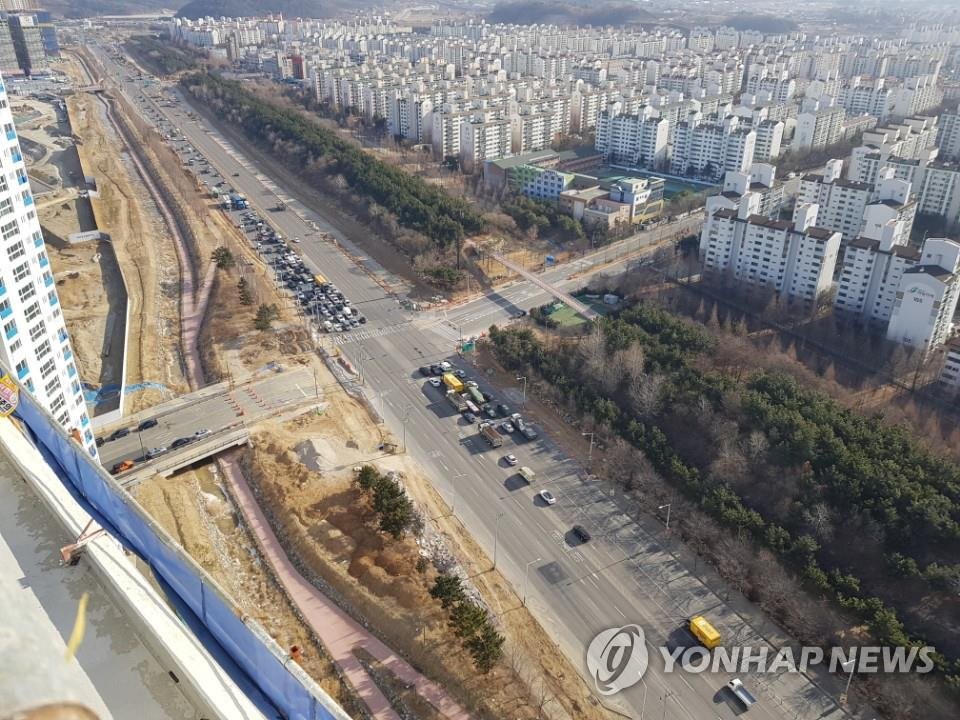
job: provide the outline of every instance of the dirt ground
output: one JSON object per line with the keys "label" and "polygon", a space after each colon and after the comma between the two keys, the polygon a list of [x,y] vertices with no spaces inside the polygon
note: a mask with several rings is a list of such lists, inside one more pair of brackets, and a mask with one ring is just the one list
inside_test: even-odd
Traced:
{"label": "dirt ground", "polygon": [[[336,387],[328,389],[325,399],[330,403],[322,415],[304,415],[290,422],[266,424],[244,461],[246,469],[289,552],[314,579],[335,590],[345,608],[365,619],[391,645],[428,674],[444,683],[470,710],[482,718],[535,718],[542,711],[545,717],[604,718],[606,712],[592,704],[588,688],[542,628],[531,617],[499,573],[490,571],[491,562],[458,522],[410,457],[379,452],[380,436],[359,405]],[[488,676],[477,674],[467,653],[451,640],[445,613],[428,592],[438,572],[431,566],[417,563],[423,548],[435,549],[440,545],[453,554],[465,577],[476,587],[507,639],[504,662]],[[376,531],[363,498],[352,485],[353,467],[370,462],[384,472],[397,471],[428,525],[420,542],[411,537],[395,542]]]}
{"label": "dirt ground", "polygon": [[[91,199],[99,228],[108,233],[126,284],[130,306],[129,316],[126,384],[150,381],[161,383],[177,393],[187,388],[180,367],[177,346],[179,335],[179,268],[171,239],[147,191],[126,158],[117,152],[120,140],[105,120],[100,100],[90,94],[73,94],[67,101],[74,132],[83,140],[78,149],[86,171],[96,176],[100,198]],[[136,412],[163,400],[163,395],[158,389],[127,395],[125,412]],[[78,354],[90,355],[94,348],[78,348]]]}
{"label": "dirt ground", "polygon": [[303,655],[302,666],[331,697],[342,703],[353,703],[352,693],[345,690],[328,655],[302,623],[282,589],[263,568],[253,539],[240,520],[239,515],[213,465],[167,478],[156,478],[137,487],[133,496],[189,554],[202,566],[248,615],[256,619],[281,647],[300,646]]}

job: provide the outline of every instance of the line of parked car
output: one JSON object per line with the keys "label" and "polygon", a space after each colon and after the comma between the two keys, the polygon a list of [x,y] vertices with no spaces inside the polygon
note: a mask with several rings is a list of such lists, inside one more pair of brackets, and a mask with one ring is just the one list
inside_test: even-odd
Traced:
{"label": "line of parked car", "polygon": [[[257,237],[254,241],[256,250],[273,271],[278,282],[284,285],[295,296],[295,300],[320,328],[327,332],[344,332],[358,328],[367,322],[367,318],[352,306],[339,288],[321,275],[311,272],[303,260],[278,233],[256,226]],[[298,243],[300,238],[293,238],[293,243]],[[251,210],[250,215],[257,217]]]}
{"label": "line of parked car", "polygon": [[[163,455],[172,450],[185,446],[210,435],[211,431],[205,427],[195,431],[190,435],[177,438],[171,443],[169,447],[159,446],[145,450],[139,458],[129,458],[116,462],[110,469],[111,474],[117,475],[133,468],[137,463],[152,460]],[[118,428],[106,437],[97,437],[96,442],[97,446],[126,437],[133,431],[140,432],[157,426],[158,422],[156,419],[148,419],[139,424],[136,428]]]}

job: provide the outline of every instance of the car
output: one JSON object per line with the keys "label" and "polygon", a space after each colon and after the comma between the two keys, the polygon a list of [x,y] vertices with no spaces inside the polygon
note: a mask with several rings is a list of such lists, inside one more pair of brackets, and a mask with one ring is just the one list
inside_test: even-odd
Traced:
{"label": "car", "polygon": [[473,413],[469,411],[463,412],[463,418],[470,424],[475,424],[478,420],[477,416]]}
{"label": "car", "polygon": [[189,444],[194,441],[192,437],[183,437],[175,439],[171,444],[169,448],[174,449],[179,448]]}
{"label": "car", "polygon": [[524,317],[527,315],[527,311],[523,310],[521,310],[513,314],[514,319],[519,319]]}
{"label": "car", "polygon": [[420,366],[419,371],[422,376],[427,377],[431,376],[432,374],[430,366]]}
{"label": "car", "polygon": [[517,457],[513,454],[506,454],[503,459],[510,466],[516,466],[519,462]]}
{"label": "car", "polygon": [[500,429],[506,433],[510,433],[514,432],[514,428],[513,424],[509,421],[505,421],[500,424]]}
{"label": "car", "polygon": [[203,428],[196,430],[193,434],[193,439],[199,439],[205,437],[211,434],[211,431],[207,428]]}
{"label": "car", "polygon": [[431,373],[434,375],[442,375],[444,371],[443,371],[442,367],[438,364],[432,364],[430,367]]}
{"label": "car", "polygon": [[504,417],[508,417],[511,413],[511,409],[507,405],[503,403],[499,403],[497,406],[497,410],[500,415]]}
{"label": "car", "polygon": [[435,388],[439,388],[440,387],[442,383],[440,379],[436,377],[431,377],[428,381],[431,386]]}
{"label": "car", "polygon": [[100,447],[106,442],[105,438],[101,437],[96,437],[95,441],[96,447]]}
{"label": "car", "polygon": [[487,404],[483,409],[483,413],[492,420],[496,418],[497,414],[495,408],[491,405]]}
{"label": "car", "polygon": [[110,441],[119,439],[128,436],[130,432],[130,428],[117,428],[108,438]]}
{"label": "car", "polygon": [[555,496],[548,490],[544,489],[539,492],[538,495],[544,503],[548,505],[552,505],[556,504],[557,500]]}
{"label": "car", "polygon": [[521,431],[524,436],[527,440],[535,440],[538,438],[538,434],[534,427],[527,424]]}
{"label": "car", "polygon": [[113,465],[110,472],[115,475],[126,471],[132,468],[135,464],[133,460],[129,459],[126,459]]}
{"label": "car", "polygon": [[232,177],[239,177],[240,175],[240,173],[238,172],[234,172],[233,174],[232,172]]}
{"label": "car", "polygon": [[360,324],[366,324],[367,320],[365,316],[361,315],[360,314],[357,318],[357,319]]}
{"label": "car", "polygon": [[167,447],[155,447],[146,452],[145,456],[147,460],[153,459],[167,452]]}
{"label": "car", "polygon": [[293,243],[295,243],[299,244],[301,241],[299,237],[294,237],[292,240]]}
{"label": "car", "polygon": [[590,541],[592,536],[582,525],[577,524],[572,527],[571,531],[574,536],[579,539],[582,543],[586,543]]}
{"label": "car", "polygon": [[449,362],[445,361],[440,361],[439,365],[443,371],[444,372],[449,372],[452,370],[453,366]]}

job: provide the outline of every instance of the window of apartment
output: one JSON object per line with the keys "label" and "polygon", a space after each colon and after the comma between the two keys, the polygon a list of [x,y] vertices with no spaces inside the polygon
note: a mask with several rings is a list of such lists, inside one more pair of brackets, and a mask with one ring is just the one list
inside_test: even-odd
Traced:
{"label": "window of apartment", "polygon": [[24,279],[29,273],[29,268],[28,263],[25,262],[15,268],[14,269],[14,277],[16,281],[20,281]]}
{"label": "window of apartment", "polygon": [[7,248],[8,259],[12,261],[24,255],[26,251],[22,242],[18,241]]}
{"label": "window of apartment", "polygon": [[41,376],[45,378],[55,371],[55,361],[51,358],[41,366],[40,371]]}
{"label": "window of apartment", "polygon": [[0,217],[5,216],[13,211],[13,206],[12,201],[8,198],[7,198],[0,202]]}
{"label": "window of apartment", "polygon": [[55,413],[65,407],[66,402],[62,394],[56,397],[51,403],[50,409],[51,413]]}
{"label": "window of apartment", "polygon": [[27,308],[25,312],[25,316],[28,322],[30,322],[37,318],[41,313],[39,303],[35,302]]}
{"label": "window of apartment", "polygon": [[20,339],[16,339],[9,347],[9,352],[11,355],[19,350],[22,346],[22,342]]}
{"label": "window of apartment", "polygon": [[25,359],[17,363],[15,368],[18,374],[19,375],[27,372],[28,364]]}
{"label": "window of apartment", "polygon": [[31,341],[36,342],[39,338],[43,336],[45,332],[45,324],[41,319],[36,325],[31,328],[29,332]]}
{"label": "window of apartment", "polygon": [[24,302],[32,297],[36,294],[36,290],[33,284],[31,283],[19,288],[18,293],[21,302]]}
{"label": "window of apartment", "polygon": [[0,232],[4,240],[8,240],[16,235],[18,230],[18,226],[16,220],[12,220],[11,222],[6,224],[0,227]]}
{"label": "window of apartment", "polygon": [[44,340],[36,349],[37,358],[41,358],[49,354],[51,350],[51,346],[49,340]]}

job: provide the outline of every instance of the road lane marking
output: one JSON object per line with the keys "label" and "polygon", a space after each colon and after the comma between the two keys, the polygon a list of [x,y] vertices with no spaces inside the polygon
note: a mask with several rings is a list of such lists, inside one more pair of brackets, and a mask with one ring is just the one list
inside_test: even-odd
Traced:
{"label": "road lane marking", "polygon": [[626,616],[616,605],[612,605],[613,608],[625,619],[626,619]]}

